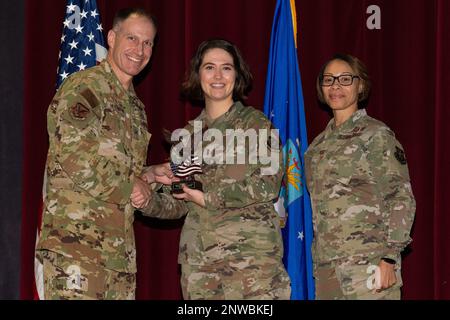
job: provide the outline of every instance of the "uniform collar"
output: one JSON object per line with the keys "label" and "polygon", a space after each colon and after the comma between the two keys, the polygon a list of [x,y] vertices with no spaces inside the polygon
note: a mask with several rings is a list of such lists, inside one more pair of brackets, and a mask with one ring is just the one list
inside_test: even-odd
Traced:
{"label": "uniform collar", "polygon": [[117,90],[122,94],[127,96],[130,98],[137,98],[136,93],[134,89],[133,83],[131,83],[129,89],[127,90],[125,89],[114,72],[111,66],[107,60],[108,59],[104,59],[100,64],[107,76],[110,81],[115,85],[116,89]]}
{"label": "uniform collar", "polygon": [[237,101],[233,103],[233,104],[229,109],[229,110],[217,118],[213,120],[212,120],[207,116],[206,109],[204,108],[201,113],[196,119],[189,121],[190,124],[193,125],[194,121],[204,121],[204,125],[205,124],[209,127],[214,127],[220,124],[221,123],[226,122],[231,119],[237,114],[244,108],[243,104],[239,101]]}
{"label": "uniform collar", "polygon": [[334,122],[334,118],[330,120],[327,126],[326,131],[326,135],[337,133],[342,133],[353,130],[353,129],[359,120],[364,117],[368,115],[365,109],[358,109],[357,111],[353,113],[349,119],[348,119],[338,127],[336,129]]}

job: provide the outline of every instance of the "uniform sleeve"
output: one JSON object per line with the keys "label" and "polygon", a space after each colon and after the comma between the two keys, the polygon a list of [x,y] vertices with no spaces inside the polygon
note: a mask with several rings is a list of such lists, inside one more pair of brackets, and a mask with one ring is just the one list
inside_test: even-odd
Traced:
{"label": "uniform sleeve", "polygon": [[185,202],[182,200],[175,199],[170,193],[170,187],[164,186],[157,191],[152,191],[152,198],[149,203],[147,207],[139,209],[145,216],[162,219],[177,219],[182,217],[187,214],[188,209]]}
{"label": "uniform sleeve", "polygon": [[92,89],[84,85],[78,85],[70,80],[61,88],[58,98],[54,102],[57,110],[55,132],[49,132],[56,145],[56,158],[61,168],[77,188],[82,189],[94,198],[110,203],[123,204],[128,202],[132,191],[133,181],[133,176],[131,172],[131,161],[127,156],[119,154],[111,157],[99,154],[100,144],[108,141],[100,141],[99,136],[101,121],[101,108]]}
{"label": "uniform sleeve", "polygon": [[386,252],[385,256],[392,259],[397,259],[401,251],[411,242],[410,233],[414,219],[416,206],[414,196],[413,196],[405,154],[401,145],[395,138],[394,134],[389,129],[384,129],[378,131],[373,138],[369,146],[369,158],[379,191],[383,199],[385,212],[381,211],[386,225]]}
{"label": "uniform sleeve", "polygon": [[[225,165],[225,170],[219,174],[217,178],[212,181],[203,182],[204,190],[205,204],[207,209],[212,210],[231,208],[242,208],[256,203],[269,202],[275,200],[278,196],[283,175],[283,158],[279,146],[280,144],[278,135],[274,135],[272,140],[268,134],[267,140],[260,137],[258,143],[259,147],[264,149],[266,155],[270,155],[271,160],[269,164],[264,164],[259,161],[255,164],[235,164]],[[271,127],[270,123],[266,123],[265,129],[270,131]]]}

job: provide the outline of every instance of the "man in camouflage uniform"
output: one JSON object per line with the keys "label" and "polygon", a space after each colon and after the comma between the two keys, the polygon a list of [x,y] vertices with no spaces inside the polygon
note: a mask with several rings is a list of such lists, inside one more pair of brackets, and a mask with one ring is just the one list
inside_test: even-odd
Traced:
{"label": "man in camouflage uniform", "polygon": [[[150,192],[147,184],[137,177],[143,172],[150,135],[147,130],[147,122],[144,106],[133,90],[132,80],[147,64],[151,56],[156,27],[151,16],[141,9],[124,9],[119,11],[108,34],[109,51],[106,60],[97,66],[70,76],[58,91],[48,109],[49,148],[46,167],[46,194],[41,235],[36,250],[36,256],[43,265],[44,299],[134,299],[135,292],[136,254],[133,229],[134,211],[133,205],[140,206],[147,203]],[[132,204],[130,197],[133,193],[137,200]]]}
{"label": "man in camouflage uniform", "polygon": [[[273,202],[278,196],[283,174],[282,154],[278,148],[265,141],[261,141],[269,151],[277,154],[276,160],[279,165],[271,175],[261,175],[261,169],[266,166],[259,162],[255,164],[246,163],[242,164],[203,164],[203,174],[194,176],[203,184],[204,207],[190,201],[175,200],[168,193],[167,188],[163,194],[155,193],[149,205],[141,211],[147,216],[170,219],[179,218],[188,212],[181,234],[178,261],[183,269],[181,282],[184,299],[290,299],[290,280],[282,262],[283,248],[278,216],[274,208]],[[227,134],[226,129],[256,129],[264,129],[268,131],[272,128],[270,121],[259,111],[251,107],[244,107],[241,102],[236,102],[225,114],[212,121],[204,110],[197,119],[190,121],[186,128],[190,133],[194,133],[195,121],[201,122],[203,127],[220,131],[224,140]],[[248,155],[252,146],[247,142],[244,149],[236,150]],[[203,142],[203,151],[210,142]],[[184,188],[184,192],[192,192],[192,189]],[[227,152],[228,144],[223,152]],[[208,163],[208,158],[202,161]]]}
{"label": "man in camouflage uniform", "polygon": [[[325,130],[314,139],[305,154],[305,171],[312,204],[314,232],[313,254],[317,299],[400,299],[401,277],[401,252],[411,240],[409,235],[415,215],[415,202],[411,187],[406,159],[402,146],[396,139],[394,133],[383,123],[368,116],[365,109],[358,109],[353,105],[354,111],[346,121],[336,126],[336,117],[343,108],[339,109],[336,101],[351,96],[350,90],[359,90],[359,97],[368,81],[363,77],[366,73],[358,60],[348,55],[340,55],[329,63],[337,72],[325,71],[330,73],[331,84],[325,88],[322,96],[319,92],[319,99],[336,104],[333,110],[335,117],[328,124]],[[347,74],[355,71],[360,81],[353,81],[355,77],[343,85],[337,82],[335,74]],[[394,264],[394,272],[388,284],[380,282],[381,277]],[[334,100],[327,99],[325,90],[332,90],[330,95]]]}

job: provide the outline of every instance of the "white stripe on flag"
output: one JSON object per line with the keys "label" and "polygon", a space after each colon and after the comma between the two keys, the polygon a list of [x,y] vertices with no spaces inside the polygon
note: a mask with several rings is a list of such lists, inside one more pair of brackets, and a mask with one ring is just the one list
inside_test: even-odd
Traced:
{"label": "white stripe on flag", "polygon": [[96,58],[97,62],[101,62],[102,60],[106,58],[107,53],[107,49],[106,48],[102,46],[97,43],[95,44]]}
{"label": "white stripe on flag", "polygon": [[[43,266],[37,258],[35,253],[34,261],[34,265],[35,285],[39,300],[45,300],[44,293],[44,285],[43,270]],[[42,219],[43,217],[44,206],[44,202],[46,195],[46,190],[47,180],[46,169],[45,167],[43,179],[42,194],[42,201],[41,210],[38,217],[38,224],[36,236],[35,250],[38,243],[40,236]]]}

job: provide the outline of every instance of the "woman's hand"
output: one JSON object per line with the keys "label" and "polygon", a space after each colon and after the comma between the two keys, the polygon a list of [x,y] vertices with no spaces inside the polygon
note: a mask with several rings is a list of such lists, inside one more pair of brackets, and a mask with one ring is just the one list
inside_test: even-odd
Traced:
{"label": "woman's hand", "polygon": [[202,207],[205,207],[205,203],[204,194],[201,190],[192,189],[183,184],[182,186],[184,193],[176,194],[175,192],[173,195],[174,198],[178,199],[192,202]]}

